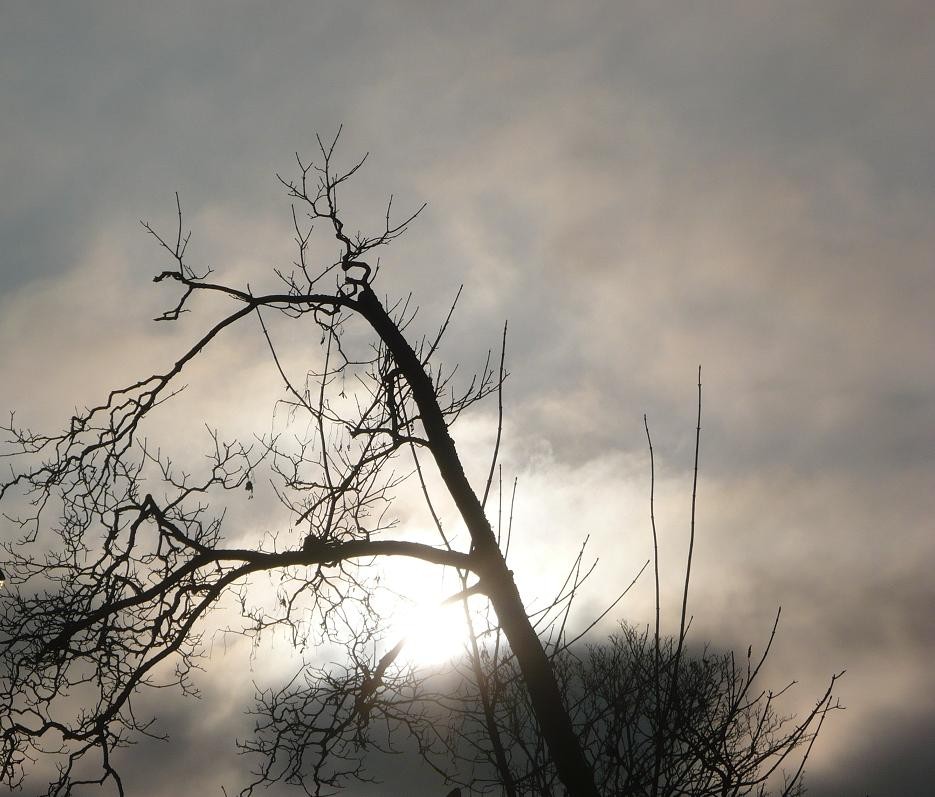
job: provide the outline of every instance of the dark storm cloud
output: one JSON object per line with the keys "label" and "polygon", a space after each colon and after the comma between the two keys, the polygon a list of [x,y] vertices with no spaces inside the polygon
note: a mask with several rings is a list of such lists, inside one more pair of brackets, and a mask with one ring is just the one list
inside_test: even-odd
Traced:
{"label": "dark storm cloud", "polygon": [[815,797],[885,797],[892,794],[919,795],[927,793],[935,776],[935,761],[924,752],[927,741],[935,737],[935,721],[930,713],[921,716],[909,711],[899,711],[875,717],[865,740],[856,740],[852,748],[841,753],[840,766],[836,772],[813,777],[808,780],[809,794]]}
{"label": "dark storm cloud", "polygon": [[[53,414],[170,356],[192,330],[156,330],[129,320],[154,316],[164,299],[148,281],[164,265],[136,226],[139,217],[171,221],[177,189],[194,228],[193,254],[230,280],[255,281],[290,258],[288,208],[272,174],[290,171],[293,150],[312,153],[316,130],[328,136],[343,121],[347,158],[374,149],[369,171],[347,193],[355,225],[377,219],[391,190],[400,206],[432,203],[418,224],[384,256],[385,290],[402,294],[415,285],[423,311],[416,324],[431,329],[462,280],[467,284],[445,353],[447,361],[479,365],[507,316],[511,329],[506,462],[528,491],[526,517],[561,570],[584,525],[614,578],[645,554],[645,446],[640,416],[647,411],[657,442],[669,562],[680,556],[693,437],[695,367],[703,363],[705,387],[697,605],[699,631],[742,643],[758,638],[779,602],[784,605],[783,674],[817,682],[845,665],[847,714],[834,717],[813,758],[814,787],[910,793],[908,774],[925,772],[924,742],[933,714],[902,712],[915,693],[931,691],[935,642],[926,631],[931,534],[935,399],[931,298],[935,293],[935,204],[933,11],[928,3],[508,4],[205,3],[139,5],[100,3],[9,5],[0,28],[0,176],[2,402]],[[189,751],[204,734],[220,746],[224,723],[206,730],[200,711],[183,702],[168,718]],[[489,437],[481,421],[458,430],[468,456],[484,462]],[[188,777],[194,762],[164,748],[166,793]],[[200,375],[229,389],[219,363]],[[227,340],[218,346],[220,364],[242,344]],[[219,405],[209,411],[236,424],[235,411]],[[244,384],[261,385],[265,372],[257,365]]]}

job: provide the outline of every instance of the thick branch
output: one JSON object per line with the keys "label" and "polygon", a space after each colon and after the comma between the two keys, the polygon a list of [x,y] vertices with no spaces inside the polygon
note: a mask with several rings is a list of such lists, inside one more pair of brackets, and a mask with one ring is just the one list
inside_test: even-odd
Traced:
{"label": "thick branch", "polygon": [[529,620],[511,572],[507,567],[481,503],[467,479],[429,375],[413,350],[369,286],[365,285],[358,295],[357,309],[367,320],[393,355],[412,390],[431,450],[442,477],[470,533],[473,551],[482,566],[477,572],[492,602],[522,671],[542,733],[547,742],[560,776],[572,796],[597,797],[592,771],[583,753],[560,693],[548,658]]}

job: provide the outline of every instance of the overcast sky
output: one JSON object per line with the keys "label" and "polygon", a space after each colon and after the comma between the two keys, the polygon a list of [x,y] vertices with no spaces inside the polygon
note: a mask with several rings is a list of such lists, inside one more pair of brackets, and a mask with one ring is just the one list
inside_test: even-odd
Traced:
{"label": "overcast sky", "polygon": [[[796,677],[806,703],[833,672],[848,669],[839,692],[848,709],[830,718],[809,768],[813,795],[918,794],[935,779],[931,751],[935,730],[935,527],[935,6],[928,2],[489,3],[345,2],[33,3],[0,2],[0,404],[41,427],[166,363],[208,318],[188,318],[178,331],[151,324],[169,298],[150,278],[166,265],[137,222],[146,218],[171,231],[177,190],[194,231],[191,256],[234,284],[271,285],[271,268],[291,260],[290,206],[275,178],[342,124],[346,160],[370,150],[372,161],[348,194],[350,226],[373,227],[390,192],[400,207],[430,206],[405,238],[382,254],[381,289],[392,296],[414,293],[427,323],[441,316],[461,282],[466,287],[444,356],[477,368],[509,318],[510,376],[506,396],[505,474],[520,478],[514,569],[524,595],[545,598],[543,573],[556,577],[586,534],[600,563],[585,610],[629,581],[648,553],[648,465],[641,415],[648,414],[656,446],[664,567],[674,585],[686,542],[697,365],[704,366],[704,403],[693,634],[721,645],[763,644],[777,606],[784,612],[771,673],[776,683]],[[236,783],[232,745],[243,705],[209,683],[202,704],[162,702],[162,713],[179,744],[133,756],[133,793],[148,797],[188,792],[220,793],[217,783]],[[275,377],[251,343],[231,377],[229,349],[200,371],[207,419],[253,420],[253,388]],[[454,431],[468,458],[492,442],[491,416],[479,414]],[[649,619],[649,582],[619,607],[619,619]],[[384,794],[405,794],[409,781],[390,770]]]}

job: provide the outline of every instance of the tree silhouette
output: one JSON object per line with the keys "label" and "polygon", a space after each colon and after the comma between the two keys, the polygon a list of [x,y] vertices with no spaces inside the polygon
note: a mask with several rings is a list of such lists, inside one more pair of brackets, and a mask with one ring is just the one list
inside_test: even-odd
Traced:
{"label": "tree silhouette", "polygon": [[[255,748],[269,756],[256,782],[277,779],[306,784],[314,792],[362,772],[359,752],[377,715],[391,722],[405,722],[386,695],[388,672],[369,652],[377,638],[376,617],[366,579],[373,559],[401,555],[472,574],[474,591],[489,598],[516,655],[542,732],[570,794],[596,795],[590,767],[576,738],[549,661],[534,630],[477,493],[468,481],[449,428],[462,411],[497,389],[501,377],[489,366],[458,394],[435,358],[447,320],[436,337],[410,344],[403,333],[412,316],[406,303],[385,306],[375,291],[374,251],[398,237],[418,213],[392,223],[390,201],[383,229],[374,235],[348,234],[338,206],[338,189],[358,171],[365,159],[344,171],[334,171],[334,142],[319,142],[319,164],[298,161],[298,177],[282,181],[292,199],[298,259],[277,293],[263,294],[211,281],[211,271],[198,272],[189,265],[180,202],[177,233],[171,240],[144,224],[174,263],[154,278],[182,289],[180,299],[156,320],[177,321],[196,296],[208,294],[227,300],[233,308],[210,326],[169,368],[109,393],[103,402],[75,415],[62,433],[45,435],[16,425],[13,416],[5,429],[20,465],[0,489],[3,500],[24,499],[30,511],[18,516],[19,538],[3,545],[10,592],[4,597],[0,622],[3,703],[11,708],[0,719],[2,781],[13,787],[23,780],[25,764],[50,751],[63,761],[50,795],[78,783],[78,761],[95,751],[103,764],[94,782],[110,781],[124,791],[111,753],[150,727],[133,713],[134,694],[169,681],[184,692],[193,691],[190,675],[202,656],[201,623],[227,592],[237,594],[250,634],[275,626],[287,626],[300,646],[316,627],[322,638],[342,642],[350,656],[346,673],[323,672],[312,690],[291,689],[287,711],[294,711],[295,749],[265,742],[261,723]],[[310,431],[296,440],[267,434],[250,444],[224,441],[214,432],[208,473],[199,479],[181,470],[146,441],[144,423],[181,388],[179,375],[223,333],[248,317],[258,318],[285,386],[287,411]],[[431,458],[471,538],[467,552],[387,536],[386,509],[401,478],[391,462],[418,450]],[[270,467],[277,496],[290,512],[299,537],[261,541],[253,548],[225,547],[224,493],[251,489],[260,463]],[[281,364],[263,316],[273,312],[315,325],[321,336],[322,365],[300,383]],[[267,571],[280,574],[278,612],[252,608],[242,587],[247,576]],[[319,269],[311,263],[309,245],[314,223],[325,223],[339,244],[339,258]],[[373,340],[365,356],[345,345],[345,329],[363,321]],[[283,694],[264,696],[278,706]]]}
{"label": "tree silhouette", "polygon": [[[579,641],[628,593],[636,578],[586,630],[567,637],[569,612],[581,586],[594,570],[583,568],[584,544],[556,597],[535,615],[535,626],[543,642],[578,737],[603,794],[651,797],[741,795],[798,797],[804,793],[803,770],[828,713],[842,707],[833,697],[834,686],[843,673],[832,676],[824,692],[800,718],[779,708],[783,698],[795,685],[794,680],[775,691],[760,687],[761,674],[775,640],[781,612],[776,617],[761,655],[754,657],[752,644],[739,662],[732,652],[712,651],[708,645],[693,651],[688,648],[690,575],[695,541],[695,512],[701,417],[701,374],[699,369],[691,527],[677,637],[661,635],[660,573],[654,501],[655,470],[648,422],[644,419],[651,465],[650,511],[655,582],[655,625],[641,630],[626,623],[603,644],[583,644]],[[434,690],[426,689],[412,699],[420,705],[409,731],[418,737],[425,759],[450,779],[479,791],[515,795],[562,793],[561,781],[538,729],[517,662],[494,617],[469,612],[466,599],[462,598],[470,635],[464,656]],[[439,725],[447,728],[441,745],[436,744]]]}
{"label": "tree silhouette", "polygon": [[[652,632],[621,623],[620,630],[602,644],[547,646],[564,700],[603,795],[743,795],[795,797],[805,793],[803,778],[805,764],[828,712],[838,707],[831,695],[837,675],[809,711],[799,718],[781,711],[778,704],[792,683],[774,692],[756,686],[775,634],[774,626],[765,651],[754,660],[751,647],[739,662],[731,652],[684,651],[676,663],[677,639],[662,639],[658,659]],[[483,696],[477,688],[477,671],[471,659],[458,663],[460,681],[447,683],[430,697],[438,708],[432,721],[445,726],[445,755],[436,755],[434,763],[477,791],[517,795],[562,793],[560,780],[535,726],[519,672],[509,652],[489,645],[482,648]],[[674,681],[679,685],[674,693],[667,690]]]}
{"label": "tree silhouette", "polygon": [[[18,425],[12,414],[5,428],[11,473],[0,489],[17,537],[2,544],[6,590],[0,603],[0,701],[0,781],[14,789],[40,757],[51,756],[59,766],[47,794],[67,794],[80,784],[108,784],[125,793],[113,752],[157,728],[134,711],[138,694],[171,686],[187,695],[197,692],[191,676],[207,654],[203,640],[211,618],[235,604],[244,620],[239,632],[258,639],[269,629],[285,629],[297,651],[322,642],[338,643],[347,653],[345,665],[320,667],[309,657],[283,687],[259,693],[255,736],[242,744],[263,761],[244,793],[280,780],[319,795],[365,774],[365,753],[396,733],[412,734],[429,758],[447,742],[423,733],[437,708],[424,679],[396,661],[402,644],[388,644],[375,600],[378,559],[403,556],[459,572],[462,589],[452,600],[486,599],[509,652],[509,688],[522,689],[523,732],[541,745],[527,765],[545,773],[535,787],[560,783],[570,795],[597,795],[591,736],[581,733],[579,704],[572,705],[566,658],[546,649],[524,605],[485,506],[494,476],[495,453],[483,492],[470,485],[451,434],[452,424],[465,409],[500,390],[506,371],[491,362],[461,391],[437,358],[451,312],[433,337],[406,339],[413,312],[407,301],[391,303],[378,297],[375,251],[399,237],[420,211],[394,223],[389,202],[383,227],[373,235],[347,232],[337,194],[366,161],[335,171],[335,140],[320,145],[317,165],[297,158],[297,177],[281,180],[292,200],[296,248],[295,269],[277,272],[282,290],[261,294],[220,282],[189,264],[181,203],[177,201],[178,228],[171,238],[144,224],[172,261],[153,281],[176,286],[181,295],[156,321],[175,322],[203,295],[224,301],[228,308],[165,370],[109,392],[102,402],[75,414],[61,433],[45,434]],[[182,389],[181,378],[218,338],[248,319],[255,320],[284,386],[285,431],[229,442],[212,429],[207,466],[197,475],[176,464],[146,437],[153,416]],[[467,550],[456,550],[445,535],[437,546],[394,535],[391,501],[407,474],[423,478],[430,461],[471,538]],[[253,498],[263,471],[290,524],[248,546],[230,546],[244,532],[226,511],[235,496]],[[316,332],[316,365],[298,379],[288,368],[267,323],[275,313]],[[339,246],[337,258],[316,266],[311,244],[315,224],[325,227]],[[276,597],[273,605],[252,599],[248,578],[274,573]],[[482,727],[503,758],[512,748],[496,741],[508,728],[495,713]],[[691,663],[680,665],[681,636],[673,684],[691,675]],[[683,703],[671,700],[669,710],[680,713]]]}

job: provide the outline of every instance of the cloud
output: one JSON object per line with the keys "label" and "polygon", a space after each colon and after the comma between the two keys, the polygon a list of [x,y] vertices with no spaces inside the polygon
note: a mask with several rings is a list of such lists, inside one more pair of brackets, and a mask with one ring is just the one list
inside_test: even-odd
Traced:
{"label": "cloud", "polygon": [[[396,297],[413,288],[422,310],[412,330],[433,330],[462,280],[466,285],[443,352],[446,362],[478,367],[509,317],[505,469],[520,478],[516,539],[536,553],[514,563],[526,595],[541,592],[530,572],[560,573],[586,531],[602,562],[589,610],[647,555],[647,466],[642,414],[647,412],[656,444],[660,527],[674,596],[685,549],[698,363],[704,380],[695,634],[744,645],[760,637],[779,602],[785,606],[775,669],[815,685],[845,665],[848,712],[835,718],[814,757],[816,787],[886,791],[883,780],[916,771],[932,710],[906,707],[932,686],[926,667],[935,645],[924,624],[931,542],[935,383],[931,366],[935,185],[930,150],[935,113],[928,77],[935,69],[932,8],[927,3],[721,4],[695,9],[643,4],[384,5],[280,3],[263,11],[245,2],[135,8],[108,2],[77,11],[35,3],[9,10],[0,36],[1,174],[0,405],[22,408],[31,423],[55,425],[80,405],[173,359],[218,306],[173,327],[151,325],[170,297],[148,281],[165,263],[136,223],[141,216],[172,227],[176,189],[194,231],[192,258],[238,284],[268,284],[271,266],[287,266],[293,256],[288,205],[273,176],[344,121],[343,154],[374,150],[368,167],[343,197],[354,225],[379,225],[389,192],[400,209],[431,203],[410,233],[383,254],[382,287]],[[227,335],[192,372],[173,443],[188,451],[206,420],[232,432],[269,427],[265,411],[277,384],[259,335]],[[494,418],[490,408],[461,422],[455,432],[476,479],[486,472]],[[166,702],[167,719],[185,740],[225,735],[226,718],[207,728],[204,710]],[[313,362],[306,330],[276,326],[277,342],[296,369]],[[645,617],[647,595],[636,592],[625,610]],[[198,758],[172,755],[183,779]]]}

